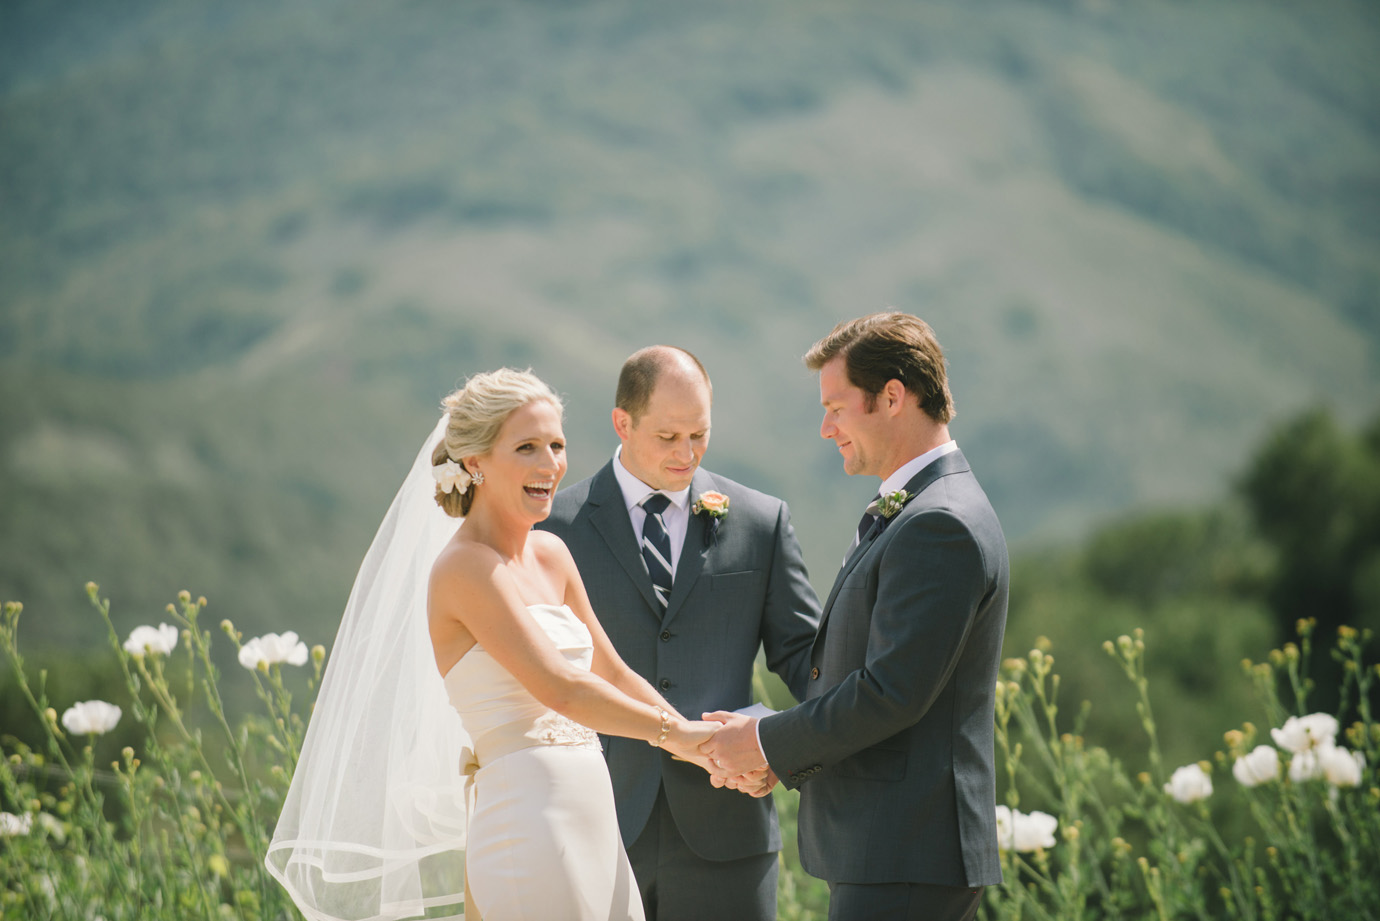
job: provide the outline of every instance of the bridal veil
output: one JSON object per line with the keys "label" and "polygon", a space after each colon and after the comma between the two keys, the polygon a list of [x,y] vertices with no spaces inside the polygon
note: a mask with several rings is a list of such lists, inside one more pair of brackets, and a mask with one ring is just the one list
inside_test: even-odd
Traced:
{"label": "bridal veil", "polygon": [[458,523],[436,506],[430,456],[448,421],[444,414],[419,453],[379,528],[356,577],[328,663],[300,757],[264,862],[311,921],[391,921],[420,917],[462,919],[466,801],[460,760],[469,740],[447,696],[433,656],[427,624],[427,588],[431,565]]}

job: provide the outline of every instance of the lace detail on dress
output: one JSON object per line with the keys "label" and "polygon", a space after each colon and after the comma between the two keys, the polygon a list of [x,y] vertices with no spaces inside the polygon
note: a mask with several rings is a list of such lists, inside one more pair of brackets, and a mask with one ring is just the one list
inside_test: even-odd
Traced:
{"label": "lace detail on dress", "polygon": [[535,721],[531,735],[536,740],[549,745],[566,745],[601,749],[597,733],[587,727],[553,711],[545,714]]}

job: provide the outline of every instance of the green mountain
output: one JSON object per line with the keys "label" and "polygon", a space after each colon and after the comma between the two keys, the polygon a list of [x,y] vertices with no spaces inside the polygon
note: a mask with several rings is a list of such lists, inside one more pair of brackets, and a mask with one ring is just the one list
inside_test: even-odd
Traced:
{"label": "green mountain", "polygon": [[846,479],[831,445],[817,439],[817,389],[798,357],[837,321],[892,305],[926,317],[947,347],[959,410],[954,430],[1019,548],[1072,537],[1127,507],[1193,504],[1216,496],[1270,422],[1317,401],[1358,420],[1380,397],[1380,10],[1368,0],[1181,2],[776,1],[679,4],[497,2],[9,2],[0,8],[0,597],[24,600],[27,642],[56,649],[101,642],[81,585],[98,580],[122,627],[151,621],[183,586],[249,633],[296,628],[309,642],[330,642],[356,565],[446,391],[479,369],[528,364],[567,395],[573,478],[593,473],[615,446],[607,414],[620,361],[641,344],[672,341],[698,353],[717,385],[711,467],[790,500],[817,586],[826,590],[858,510],[876,484]]}

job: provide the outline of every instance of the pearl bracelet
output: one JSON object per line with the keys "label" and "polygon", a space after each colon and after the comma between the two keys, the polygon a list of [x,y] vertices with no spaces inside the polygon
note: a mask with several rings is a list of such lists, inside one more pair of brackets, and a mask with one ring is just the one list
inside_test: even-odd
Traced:
{"label": "pearl bracelet", "polygon": [[671,728],[670,717],[669,713],[664,709],[658,706],[656,710],[660,717],[661,721],[660,732],[655,741],[649,741],[649,745],[656,748],[660,748],[666,741]]}

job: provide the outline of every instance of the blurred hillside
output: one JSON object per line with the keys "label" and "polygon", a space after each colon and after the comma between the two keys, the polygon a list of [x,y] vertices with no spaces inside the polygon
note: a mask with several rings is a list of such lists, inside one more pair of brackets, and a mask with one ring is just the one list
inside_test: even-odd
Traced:
{"label": "blurred hillside", "polygon": [[614,448],[607,415],[619,362],[641,344],[672,341],[700,354],[717,385],[710,467],[789,499],[817,587],[826,591],[852,522],[875,484],[846,479],[832,446],[818,439],[817,389],[798,356],[838,320],[892,305],[928,318],[948,350],[960,414],[954,429],[1018,548],[1066,540],[1124,509],[1212,500],[1273,421],[1320,401],[1351,422],[1371,413],[1380,393],[1380,7],[1366,0],[1182,2],[712,2],[678,6],[601,2],[73,2],[11,0],[0,7],[0,597],[24,601],[27,643],[63,649],[101,642],[80,587],[96,579],[122,625],[150,622],[183,586],[249,633],[296,628],[308,642],[329,642],[359,559],[446,391],[478,369],[529,364],[567,395],[573,479],[593,473]]}

